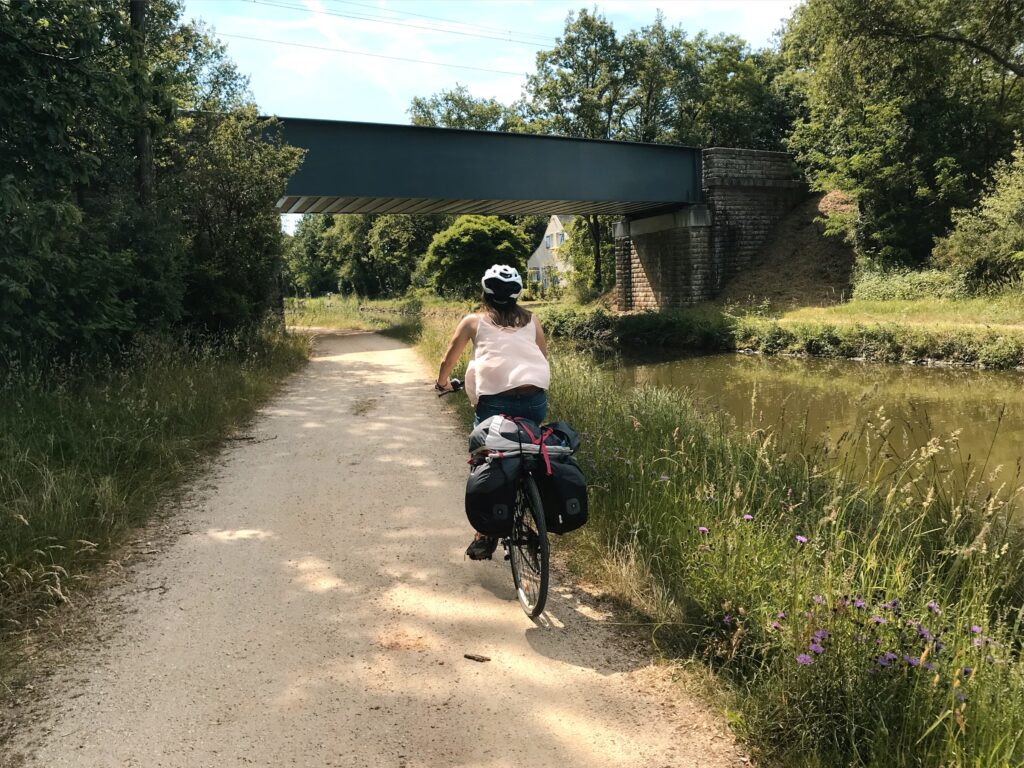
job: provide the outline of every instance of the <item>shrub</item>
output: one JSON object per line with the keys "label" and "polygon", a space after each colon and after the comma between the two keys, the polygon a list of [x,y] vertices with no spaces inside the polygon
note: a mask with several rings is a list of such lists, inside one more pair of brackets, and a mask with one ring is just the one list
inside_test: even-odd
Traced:
{"label": "shrub", "polygon": [[974,209],[958,209],[953,212],[954,229],[948,236],[938,241],[933,252],[933,260],[938,266],[964,271],[973,279],[982,283],[1001,283],[1021,278],[1024,274],[1024,143],[1016,147],[1012,160],[998,164],[994,172],[992,186]]}
{"label": "shrub", "polygon": [[899,300],[909,300],[925,298],[967,298],[970,294],[969,282],[963,273],[948,270],[926,269],[917,271],[884,271],[864,270],[856,278],[852,294],[854,299],[882,301]]}
{"label": "shrub", "polygon": [[467,298],[479,292],[480,278],[487,268],[496,263],[507,264],[523,272],[529,251],[528,239],[520,228],[492,216],[467,215],[459,217],[452,225],[434,237],[419,270],[426,284],[441,294]]}

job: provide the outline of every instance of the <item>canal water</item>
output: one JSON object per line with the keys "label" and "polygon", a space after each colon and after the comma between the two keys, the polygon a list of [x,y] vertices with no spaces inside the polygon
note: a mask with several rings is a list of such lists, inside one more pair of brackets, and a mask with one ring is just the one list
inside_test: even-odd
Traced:
{"label": "canal water", "polygon": [[[657,362],[616,361],[611,367],[624,388],[645,384],[683,389],[690,393],[705,411],[726,413],[741,429],[771,430],[785,447],[807,450],[826,441],[837,454],[865,467],[871,455],[889,459],[889,466],[936,436],[951,446],[938,457],[944,467],[961,480],[970,470],[987,488],[1009,490],[1024,484],[1024,373],[921,367],[850,361],[721,354]],[[890,435],[888,441],[863,439],[865,432],[876,435],[881,429]],[[956,442],[947,440],[956,433]]]}

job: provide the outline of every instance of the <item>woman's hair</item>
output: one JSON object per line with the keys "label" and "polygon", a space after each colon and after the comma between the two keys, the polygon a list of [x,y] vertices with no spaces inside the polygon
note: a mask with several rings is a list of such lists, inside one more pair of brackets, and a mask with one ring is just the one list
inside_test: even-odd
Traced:
{"label": "woman's hair", "polygon": [[530,321],[532,316],[530,312],[520,307],[515,299],[509,299],[499,304],[491,294],[483,293],[482,298],[482,305],[479,311],[487,316],[495,325],[505,327],[525,327]]}

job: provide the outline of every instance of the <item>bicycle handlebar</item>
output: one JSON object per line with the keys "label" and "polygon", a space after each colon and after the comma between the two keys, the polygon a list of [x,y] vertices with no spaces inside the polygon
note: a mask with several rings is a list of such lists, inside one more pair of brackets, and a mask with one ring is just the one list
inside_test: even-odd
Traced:
{"label": "bicycle handlebar", "polygon": [[464,389],[464,384],[461,380],[457,379],[450,379],[451,389],[438,392],[438,397],[442,397],[448,394],[459,391]]}

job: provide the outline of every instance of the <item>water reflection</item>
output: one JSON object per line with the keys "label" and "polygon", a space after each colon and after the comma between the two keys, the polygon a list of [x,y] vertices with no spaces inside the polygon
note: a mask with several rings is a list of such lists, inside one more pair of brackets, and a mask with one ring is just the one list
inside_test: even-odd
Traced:
{"label": "water reflection", "polygon": [[[637,363],[619,360],[609,366],[623,386],[646,384],[687,389],[704,409],[722,411],[744,428],[773,429],[785,444],[804,449],[825,438],[835,445],[844,433],[855,431],[868,421],[878,425],[884,419],[892,420],[892,438],[879,450],[903,457],[935,436],[946,437],[959,431],[959,452],[951,457],[950,467],[961,474],[966,466],[973,467],[989,486],[1018,485],[1024,448],[1024,373],[924,368],[874,363],[736,355],[713,355],[662,362]],[[857,449],[863,453],[868,450],[862,442]],[[865,465],[864,455],[856,460]]]}

